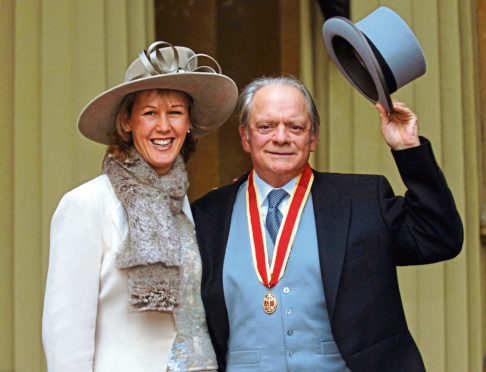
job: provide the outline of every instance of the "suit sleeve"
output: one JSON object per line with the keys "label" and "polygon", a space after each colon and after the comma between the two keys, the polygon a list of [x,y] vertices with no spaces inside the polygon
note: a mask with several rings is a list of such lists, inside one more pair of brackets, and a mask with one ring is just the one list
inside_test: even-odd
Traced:
{"label": "suit sleeve", "polygon": [[378,192],[384,220],[391,234],[395,260],[397,265],[409,265],[433,263],[455,257],[461,251],[463,240],[463,229],[461,219],[455,206],[455,202],[444,177],[434,157],[430,143],[427,139],[421,137],[421,145],[410,149],[392,152],[402,178],[407,190],[404,197],[395,197],[387,180],[381,176],[378,187]]}
{"label": "suit sleeve", "polygon": [[43,343],[49,372],[92,372],[95,346],[95,334],[99,287],[99,278],[102,250],[102,239],[101,226],[98,209],[90,196],[74,190],[64,196],[54,214],[51,225],[49,265],[44,304],[42,331]]}

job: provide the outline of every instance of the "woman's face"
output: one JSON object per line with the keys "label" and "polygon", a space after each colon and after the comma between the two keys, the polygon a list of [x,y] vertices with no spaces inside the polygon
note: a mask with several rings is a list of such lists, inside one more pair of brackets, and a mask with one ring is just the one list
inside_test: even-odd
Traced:
{"label": "woman's face", "polygon": [[187,132],[191,126],[189,109],[187,99],[182,93],[171,91],[162,92],[154,90],[140,92],[135,101],[131,113],[125,126],[125,130],[132,133],[133,142],[136,149],[159,176],[166,174],[170,169],[180,151],[185,139]]}

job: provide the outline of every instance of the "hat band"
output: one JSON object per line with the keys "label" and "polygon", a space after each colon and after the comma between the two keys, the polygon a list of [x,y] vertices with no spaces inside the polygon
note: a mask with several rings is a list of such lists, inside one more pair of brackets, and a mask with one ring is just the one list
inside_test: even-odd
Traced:
{"label": "hat band", "polygon": [[[139,58],[138,58],[144,67],[145,71],[130,77],[125,76],[125,81],[131,81],[147,77],[174,73],[197,72],[207,72],[222,75],[222,70],[218,62],[211,56],[202,53],[194,54],[185,61],[181,61],[177,49],[169,43],[165,42],[156,42],[151,44],[147,51],[143,50],[139,52]],[[172,48],[174,61],[167,61],[158,47],[163,46]],[[209,66],[197,66],[198,57],[205,57],[214,63],[217,68],[217,71],[213,68]]]}
{"label": "hat band", "polygon": [[388,90],[389,94],[394,93],[397,89],[397,84],[394,76],[389,66],[386,62],[382,55],[376,47],[368,37],[362,32],[362,34],[366,39],[381,68]]}

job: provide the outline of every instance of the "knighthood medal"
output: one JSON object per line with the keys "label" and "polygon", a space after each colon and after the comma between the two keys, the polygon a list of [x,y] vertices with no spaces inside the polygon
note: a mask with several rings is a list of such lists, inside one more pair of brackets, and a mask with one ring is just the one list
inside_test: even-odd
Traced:
{"label": "knighthood medal", "polygon": [[271,266],[269,266],[266,238],[264,231],[264,227],[261,216],[260,203],[256,190],[256,186],[252,170],[249,175],[246,195],[247,215],[251,248],[255,272],[259,280],[270,291],[264,296],[262,304],[264,312],[270,315],[276,311],[277,307],[277,299],[275,295],[271,293],[271,288],[277,284],[284,274],[285,270],[299,224],[302,213],[310,191],[314,176],[308,163],[297,181],[292,192],[287,209],[283,214],[283,218],[275,243]]}
{"label": "knighthood medal", "polygon": [[264,296],[263,303],[263,308],[265,312],[265,313],[270,314],[274,313],[276,311],[277,305],[277,298],[272,294],[270,290],[269,289],[269,293]]}

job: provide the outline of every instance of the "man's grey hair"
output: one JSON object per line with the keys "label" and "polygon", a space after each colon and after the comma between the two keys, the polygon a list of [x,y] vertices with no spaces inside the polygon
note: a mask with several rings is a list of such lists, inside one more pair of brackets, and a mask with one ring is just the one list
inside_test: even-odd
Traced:
{"label": "man's grey hair", "polygon": [[249,121],[248,123],[253,98],[257,91],[265,86],[274,85],[285,85],[294,87],[303,93],[307,104],[308,113],[310,119],[312,132],[315,133],[319,127],[320,123],[320,118],[314,101],[310,93],[301,81],[291,76],[279,76],[277,77],[262,77],[254,80],[246,86],[239,96],[237,108],[239,123],[248,129]]}

